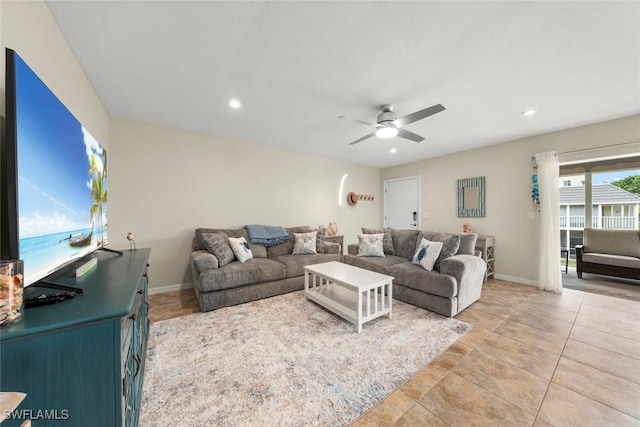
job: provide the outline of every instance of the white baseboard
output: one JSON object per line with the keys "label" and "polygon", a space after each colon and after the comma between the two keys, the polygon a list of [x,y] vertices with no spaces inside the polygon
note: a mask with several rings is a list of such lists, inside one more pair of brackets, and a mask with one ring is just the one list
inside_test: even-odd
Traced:
{"label": "white baseboard", "polygon": [[150,287],[148,290],[149,295],[153,295],[182,290],[187,289],[192,289],[193,287],[192,282],[183,283],[159,287]]}
{"label": "white baseboard", "polygon": [[518,277],[500,274],[495,274],[495,278],[501,280],[509,281],[517,283],[536,287],[538,286],[538,282],[533,280]]}

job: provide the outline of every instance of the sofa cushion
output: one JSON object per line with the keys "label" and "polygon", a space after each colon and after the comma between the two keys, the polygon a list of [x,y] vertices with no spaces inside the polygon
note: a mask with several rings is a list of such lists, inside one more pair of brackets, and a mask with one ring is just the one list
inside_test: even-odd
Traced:
{"label": "sofa cushion", "polygon": [[249,245],[254,259],[255,258],[266,258],[267,256],[267,250],[265,246],[258,244],[256,244],[249,242]]}
{"label": "sofa cushion", "polygon": [[428,271],[418,265],[407,263],[402,263],[390,267],[387,274],[394,276],[394,284],[398,284],[407,287],[443,297],[453,297],[457,295],[457,283],[454,277],[434,271]]}
{"label": "sofa cushion", "polygon": [[436,260],[434,268],[440,272],[441,264],[443,260],[453,256],[456,254],[460,245],[460,237],[457,235],[448,235],[441,240],[436,239],[435,241],[441,241],[443,245],[437,260]]}
{"label": "sofa cushion", "polygon": [[362,227],[362,234],[379,234],[384,233],[383,242],[383,249],[385,255],[394,255],[393,240],[391,234],[391,228],[370,228]]}
{"label": "sofa cushion", "polygon": [[266,248],[262,245],[254,244],[250,242],[246,229],[224,229],[202,228],[197,228],[195,234],[194,251],[203,250],[205,247],[202,241],[202,233],[209,233],[224,232],[229,237],[244,237],[248,241],[254,258],[266,258],[267,256]]}
{"label": "sofa cushion", "polygon": [[372,257],[383,257],[385,256],[383,248],[383,240],[384,234],[358,234],[359,243],[357,256]]}
{"label": "sofa cushion", "polygon": [[220,232],[216,233],[203,233],[201,237],[205,248],[217,258],[219,266],[223,266],[235,260],[235,256],[229,244],[229,238],[224,232]]}
{"label": "sofa cushion", "polygon": [[452,235],[456,235],[460,237],[460,244],[458,249],[455,255],[465,254],[466,255],[475,255],[475,248],[477,240],[478,235],[474,233],[446,233]]}
{"label": "sofa cushion", "polygon": [[408,259],[395,255],[391,255],[383,257],[359,257],[355,255],[346,254],[343,258],[344,263],[383,274],[387,274],[388,269],[392,266],[401,263],[409,263]]}
{"label": "sofa cushion", "polygon": [[594,253],[584,253],[582,256],[582,262],[602,264],[614,266],[640,269],[640,258],[625,256],[621,255],[617,255]]}
{"label": "sofa cushion", "polygon": [[196,228],[195,235],[194,250],[199,250],[206,249],[202,237],[203,234],[208,233],[217,233],[221,232],[225,233],[229,237],[244,237],[248,240],[248,236],[245,229],[225,229],[203,228]]}
{"label": "sofa cushion", "polygon": [[317,230],[316,241],[316,251],[318,254],[325,253],[324,239],[326,232],[326,228],[320,226]]}
{"label": "sofa cushion", "polygon": [[232,262],[224,266],[217,269],[205,271],[200,274],[198,286],[200,291],[205,292],[222,290],[250,284],[260,283],[283,279],[286,277],[286,268],[284,264],[265,258],[255,258],[244,263],[236,262]]}
{"label": "sofa cushion", "polygon": [[605,230],[601,229],[585,228],[583,238],[585,252],[591,252],[605,254],[619,255],[640,258],[640,231],[636,230]]}
{"label": "sofa cushion", "polygon": [[420,242],[422,238],[424,238],[431,241],[442,241],[446,236],[446,234],[440,231],[423,230],[419,232],[419,235],[417,241]]}
{"label": "sofa cushion", "polygon": [[292,254],[293,249],[295,240],[293,233],[301,233],[308,232],[312,231],[309,226],[300,226],[296,227],[290,227],[285,229],[289,235],[289,240],[283,243],[267,248],[267,254],[268,258],[273,258],[284,255]]}
{"label": "sofa cushion", "polygon": [[435,264],[438,257],[443,246],[443,242],[433,242],[426,239],[422,237],[421,241],[411,262],[414,264],[419,265],[425,269],[430,271],[433,270]]}
{"label": "sofa cushion", "polygon": [[343,257],[339,254],[318,254],[296,255],[291,254],[274,258],[273,260],[285,265],[286,269],[286,277],[289,278],[296,277],[304,275],[304,267],[310,265],[334,261],[341,261]]}
{"label": "sofa cushion", "polygon": [[291,254],[297,255],[312,254],[317,254],[316,245],[316,239],[317,231],[310,231],[312,232],[298,233],[294,233],[294,246]]}
{"label": "sofa cushion", "polygon": [[460,240],[460,244],[458,250],[454,255],[464,254],[471,255],[475,255],[475,247],[478,235],[474,233],[446,233],[438,231],[430,231],[426,230],[420,232],[420,238],[425,238],[429,240],[436,241],[441,241],[448,236],[459,236]]}
{"label": "sofa cushion", "polygon": [[418,230],[400,230],[392,229],[391,232],[394,250],[395,255],[403,257],[407,260],[411,260],[415,252],[418,241],[417,239],[419,232]]}

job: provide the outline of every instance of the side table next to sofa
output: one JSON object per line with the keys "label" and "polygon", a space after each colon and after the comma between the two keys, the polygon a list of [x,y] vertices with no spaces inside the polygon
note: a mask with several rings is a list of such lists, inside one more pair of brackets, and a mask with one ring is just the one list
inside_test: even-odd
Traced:
{"label": "side table next to sofa", "polygon": [[481,258],[487,263],[487,268],[485,274],[485,282],[490,278],[495,278],[494,263],[494,237],[490,236],[478,236],[475,247],[475,249],[481,252]]}

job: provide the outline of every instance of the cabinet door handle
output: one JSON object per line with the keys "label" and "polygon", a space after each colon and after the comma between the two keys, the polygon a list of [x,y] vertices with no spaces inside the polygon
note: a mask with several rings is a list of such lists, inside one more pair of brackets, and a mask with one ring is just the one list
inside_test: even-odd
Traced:
{"label": "cabinet door handle", "polygon": [[139,355],[137,354],[136,353],[133,357],[133,358],[136,363],[136,371],[132,379],[132,383],[133,382],[139,373],[141,364],[141,359]]}

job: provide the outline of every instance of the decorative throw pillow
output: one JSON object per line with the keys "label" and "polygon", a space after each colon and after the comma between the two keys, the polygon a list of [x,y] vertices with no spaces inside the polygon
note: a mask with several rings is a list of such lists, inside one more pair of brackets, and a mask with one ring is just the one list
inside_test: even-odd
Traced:
{"label": "decorative throw pillow", "polygon": [[244,237],[235,238],[229,237],[229,243],[234,254],[237,259],[242,263],[254,258],[249,244]]}
{"label": "decorative throw pillow", "polygon": [[368,228],[362,227],[362,234],[377,234],[384,233],[383,242],[383,249],[385,255],[395,255],[392,237],[390,228]]}
{"label": "decorative throw pillow", "polygon": [[292,254],[317,254],[316,245],[316,241],[317,231],[311,231],[313,232],[299,233],[293,233],[295,241],[293,250]]}
{"label": "decorative throw pillow", "polygon": [[325,252],[324,249],[324,239],[326,231],[327,230],[323,227],[319,227],[317,231],[316,240],[316,252],[320,254]]}
{"label": "decorative throw pillow", "polygon": [[219,266],[221,267],[235,260],[234,254],[229,244],[229,238],[225,233],[221,232],[215,233],[202,233],[202,240],[205,248],[217,258]]}
{"label": "decorative throw pillow", "polygon": [[359,243],[358,248],[358,252],[357,256],[378,257],[385,257],[383,246],[383,242],[384,234],[382,233],[380,234],[358,234]]}
{"label": "decorative throw pillow", "polygon": [[443,246],[443,242],[433,242],[423,238],[422,239],[413,258],[411,262],[421,266],[428,271],[432,271],[436,262],[441,251]]}
{"label": "decorative throw pillow", "polygon": [[436,270],[440,271],[441,262],[445,259],[455,255],[460,245],[460,235],[449,235],[451,236],[444,237],[441,241],[443,245],[437,260],[436,259],[435,268]]}
{"label": "decorative throw pillow", "polygon": [[462,254],[475,255],[475,247],[478,235],[474,233],[461,233],[463,234],[455,233],[460,236],[460,246],[456,254]]}

